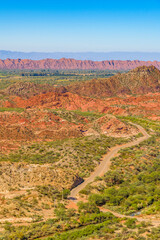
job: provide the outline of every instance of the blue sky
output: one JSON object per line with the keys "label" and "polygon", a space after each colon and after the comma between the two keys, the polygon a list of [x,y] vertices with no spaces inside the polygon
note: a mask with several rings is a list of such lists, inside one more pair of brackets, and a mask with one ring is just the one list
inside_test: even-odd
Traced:
{"label": "blue sky", "polygon": [[92,51],[96,52],[121,51],[137,51],[160,52],[160,0],[145,1],[141,0],[128,1],[124,0],[105,1],[99,0],[86,1],[82,0],[66,1],[61,0],[53,1],[46,0],[44,1],[30,0],[12,1],[6,0],[0,3],[0,50],[35,51],[52,52],[56,51],[63,52],[75,52]]}

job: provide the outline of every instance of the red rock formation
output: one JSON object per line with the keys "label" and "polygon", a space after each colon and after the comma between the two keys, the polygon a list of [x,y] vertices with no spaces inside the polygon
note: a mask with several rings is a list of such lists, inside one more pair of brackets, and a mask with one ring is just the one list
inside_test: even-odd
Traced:
{"label": "red rock formation", "polygon": [[[31,97],[27,99],[24,99],[20,97],[10,97],[10,99],[6,101],[2,100],[1,105],[1,106],[9,108],[15,107],[24,108],[45,108],[50,109],[48,108],[55,109],[61,109],[74,110],[81,109],[82,111],[97,110],[102,111],[104,107],[103,103],[105,102],[97,98],[96,100],[86,97],[82,97],[76,94],[75,94],[68,92],[64,93],[48,92],[50,93],[41,94]],[[98,109],[97,107],[98,104]]]}
{"label": "red rock formation", "polygon": [[152,65],[160,69],[160,62],[156,61],[141,61],[137,60],[131,61],[130,60],[124,61],[117,60],[109,61],[99,61],[83,60],[67,59],[63,58],[58,60],[54,59],[35,60],[23,59],[12,59],[0,60],[0,69],[57,69],[55,70],[62,69],[90,69],[107,70],[105,69],[112,70],[127,70],[136,68],[144,65],[146,66],[150,66]]}
{"label": "red rock formation", "polygon": [[17,148],[20,144],[29,142],[38,141],[47,141],[67,138],[82,137],[82,132],[81,130],[83,126],[81,123],[77,124],[69,122],[68,121],[57,116],[54,113],[36,109],[32,110],[28,109],[21,113],[13,112],[0,112],[0,150],[3,151],[3,150]]}

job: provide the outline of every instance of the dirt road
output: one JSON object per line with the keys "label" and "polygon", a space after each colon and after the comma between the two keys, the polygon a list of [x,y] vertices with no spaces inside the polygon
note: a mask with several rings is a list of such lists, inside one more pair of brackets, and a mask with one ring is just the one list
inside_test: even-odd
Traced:
{"label": "dirt road", "polygon": [[[100,164],[90,176],[90,177],[86,179],[83,183],[77,186],[76,188],[72,189],[71,193],[69,197],[70,201],[70,205],[73,207],[78,201],[78,197],[77,196],[78,194],[87,184],[92,182],[93,180],[94,182],[95,177],[104,175],[110,168],[111,163],[111,159],[117,154],[119,150],[137,145],[145,140],[147,140],[150,136],[145,130],[144,128],[139,125],[131,123],[132,125],[136,126],[143,135],[142,137],[138,138],[138,139],[123,145],[116,146],[112,148],[111,149],[108,154],[107,153]],[[99,209],[103,212],[110,212],[116,216],[119,217],[135,218],[139,221],[145,221],[149,222],[155,227],[159,226],[160,222],[160,220],[155,218],[156,217],[152,216],[148,218],[141,216],[128,216],[117,213],[108,209],[101,208]]]}
{"label": "dirt road", "polygon": [[128,143],[122,145],[116,146],[112,148],[111,149],[108,154],[104,157],[100,164],[90,176],[89,178],[88,178],[82,183],[73,189],[72,189],[70,194],[69,199],[73,201],[77,201],[77,195],[81,190],[85,188],[87,184],[93,182],[95,178],[95,177],[99,176],[103,176],[110,168],[111,162],[110,160],[117,154],[119,150],[129,147],[131,147],[137,145],[145,140],[147,140],[150,136],[145,130],[144,128],[139,125],[131,123],[132,125],[136,126],[143,135],[142,137],[138,138],[138,139]]}

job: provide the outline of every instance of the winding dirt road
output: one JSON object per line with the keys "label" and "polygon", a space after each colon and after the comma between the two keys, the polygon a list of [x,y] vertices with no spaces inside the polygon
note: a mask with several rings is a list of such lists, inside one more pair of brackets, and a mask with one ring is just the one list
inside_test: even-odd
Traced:
{"label": "winding dirt road", "polygon": [[[110,168],[111,163],[111,159],[117,154],[119,150],[137,145],[145,140],[147,140],[150,136],[145,130],[144,128],[139,125],[133,123],[129,123],[137,127],[139,130],[143,135],[143,136],[133,141],[126,144],[121,145],[113,147],[103,159],[101,163],[100,164],[90,176],[89,178],[88,178],[82,183],[73,189],[72,190],[68,199],[70,200],[70,205],[73,206],[78,202],[78,194],[82,189],[86,187],[87,184],[93,182],[95,178],[95,177],[104,175]],[[103,212],[110,212],[116,216],[122,218],[124,217],[129,218],[135,218],[139,221],[141,222],[144,221],[149,222],[155,227],[159,226],[160,222],[160,220],[155,218],[154,216],[151,216],[148,218],[140,216],[129,216],[123,215],[119,213],[112,211],[108,209],[101,208],[99,209]]]}
{"label": "winding dirt road", "polygon": [[139,125],[131,123],[132,125],[136,126],[143,135],[142,137],[138,138],[138,139],[128,143],[122,145],[116,146],[112,148],[111,149],[108,154],[104,157],[100,164],[90,176],[89,178],[88,178],[82,183],[73,189],[72,189],[70,194],[69,199],[76,202],[77,201],[78,201],[77,195],[81,190],[85,188],[87,184],[93,182],[95,178],[95,177],[99,176],[103,176],[110,168],[111,162],[110,160],[117,154],[119,150],[129,147],[131,147],[137,145],[145,140],[147,140],[150,136],[145,130],[144,128]]}

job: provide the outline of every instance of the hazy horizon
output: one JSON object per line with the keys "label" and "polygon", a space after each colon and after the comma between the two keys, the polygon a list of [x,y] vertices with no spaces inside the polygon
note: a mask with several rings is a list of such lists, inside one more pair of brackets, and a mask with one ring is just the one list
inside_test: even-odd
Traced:
{"label": "hazy horizon", "polygon": [[16,59],[18,58],[23,59],[40,60],[48,58],[55,59],[68,58],[72,58],[78,60],[91,60],[95,61],[114,60],[131,60],[150,61],[160,61],[160,52],[26,52],[14,51],[0,50],[0,59],[8,59],[6,58]]}

